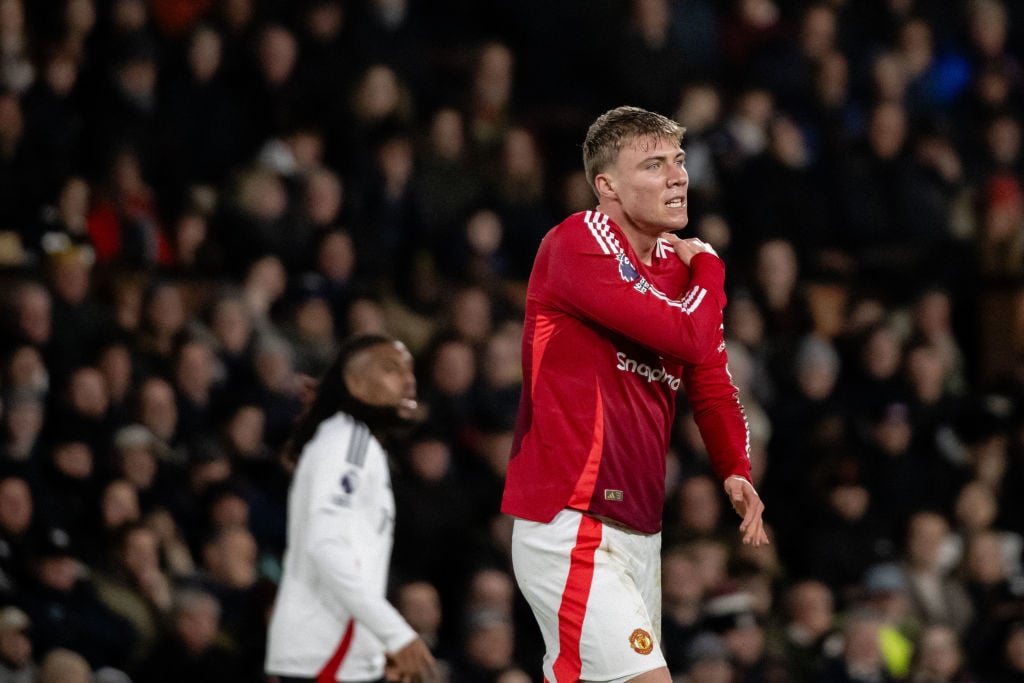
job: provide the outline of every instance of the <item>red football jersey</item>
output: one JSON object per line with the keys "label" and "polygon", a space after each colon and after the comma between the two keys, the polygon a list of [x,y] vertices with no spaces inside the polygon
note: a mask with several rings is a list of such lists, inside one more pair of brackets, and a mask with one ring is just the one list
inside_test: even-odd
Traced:
{"label": "red football jersey", "polygon": [[601,212],[589,211],[572,215],[545,235],[535,260],[528,287],[522,351],[524,381],[501,511],[529,520],[548,522],[565,506],[606,517],[641,532],[654,533],[661,529],[664,498],[665,462],[678,389],[684,388],[718,477],[740,475],[749,479],[748,431],[742,408],[726,366],[727,356],[723,337],[724,265],[718,257],[707,252],[694,256],[689,268],[680,261],[667,240],[659,240],[650,266],[641,263],[619,227]]}

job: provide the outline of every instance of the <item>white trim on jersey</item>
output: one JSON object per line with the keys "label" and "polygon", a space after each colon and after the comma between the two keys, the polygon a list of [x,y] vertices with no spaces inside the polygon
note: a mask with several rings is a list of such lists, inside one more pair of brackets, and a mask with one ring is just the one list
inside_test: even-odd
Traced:
{"label": "white trim on jersey", "polygon": [[609,217],[601,212],[593,211],[587,211],[585,215],[584,221],[605,255],[612,255],[617,254],[621,250],[614,236],[609,233],[607,226]]}
{"label": "white trim on jersey", "polygon": [[659,258],[667,258],[669,254],[674,252],[670,242],[663,238],[659,238],[656,246],[657,252]]}
{"label": "white trim on jersey", "polygon": [[[616,256],[624,251],[608,224],[609,216],[598,211],[589,210],[585,212],[584,222],[604,254]],[[673,299],[659,290],[648,282],[650,293],[671,307],[678,308],[684,313],[692,315],[704,300],[707,290],[702,287],[695,285],[682,300]],[[658,238],[657,249],[662,250],[667,246],[671,248],[670,243],[666,240]],[[663,253],[658,255],[663,258]]]}
{"label": "white trim on jersey", "polygon": [[707,291],[704,287],[694,286],[682,300],[683,308],[684,312],[691,313],[697,309],[697,308],[703,300],[707,292]]}

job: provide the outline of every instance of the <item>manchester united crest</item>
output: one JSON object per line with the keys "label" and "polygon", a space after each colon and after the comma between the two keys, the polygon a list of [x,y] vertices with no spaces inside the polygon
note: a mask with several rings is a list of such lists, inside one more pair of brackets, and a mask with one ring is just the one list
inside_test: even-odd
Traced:
{"label": "manchester united crest", "polygon": [[653,640],[650,634],[643,629],[638,628],[633,631],[629,637],[629,643],[636,652],[642,655],[647,655],[651,653],[653,649]]}

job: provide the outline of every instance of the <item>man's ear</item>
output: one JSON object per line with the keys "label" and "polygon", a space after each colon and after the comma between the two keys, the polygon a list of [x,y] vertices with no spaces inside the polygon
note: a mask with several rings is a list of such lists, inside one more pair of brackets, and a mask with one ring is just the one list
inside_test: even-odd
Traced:
{"label": "man's ear", "polygon": [[366,398],[367,384],[366,378],[364,373],[356,372],[349,368],[343,375],[343,381],[349,394],[358,401],[365,402]]}
{"label": "man's ear", "polygon": [[606,197],[613,198],[617,196],[614,186],[613,179],[607,174],[602,173],[597,175],[594,180],[595,185],[598,195],[602,198]]}
{"label": "man's ear", "polygon": [[367,366],[369,357],[367,349],[362,349],[351,356],[344,365],[342,369],[342,380],[347,391],[355,399],[362,402],[366,402],[370,390]]}

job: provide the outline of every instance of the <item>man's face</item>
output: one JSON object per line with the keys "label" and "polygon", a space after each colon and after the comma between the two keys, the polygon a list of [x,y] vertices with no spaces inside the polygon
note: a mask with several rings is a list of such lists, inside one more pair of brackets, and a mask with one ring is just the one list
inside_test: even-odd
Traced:
{"label": "man's face", "polygon": [[687,198],[688,176],[683,164],[685,156],[677,141],[670,138],[640,137],[625,143],[615,164],[608,170],[597,176],[598,187],[613,193],[625,214],[635,227],[645,234],[656,236],[663,232],[681,230],[688,223]]}
{"label": "man's face", "polygon": [[394,407],[401,418],[409,419],[413,417],[416,409],[416,382],[413,370],[413,357],[402,342],[396,342],[378,344],[358,352],[349,362],[345,379],[351,393],[358,400],[372,407]]}
{"label": "man's face", "polygon": [[16,667],[26,666],[32,658],[32,642],[24,629],[8,629],[0,631],[0,657]]}

